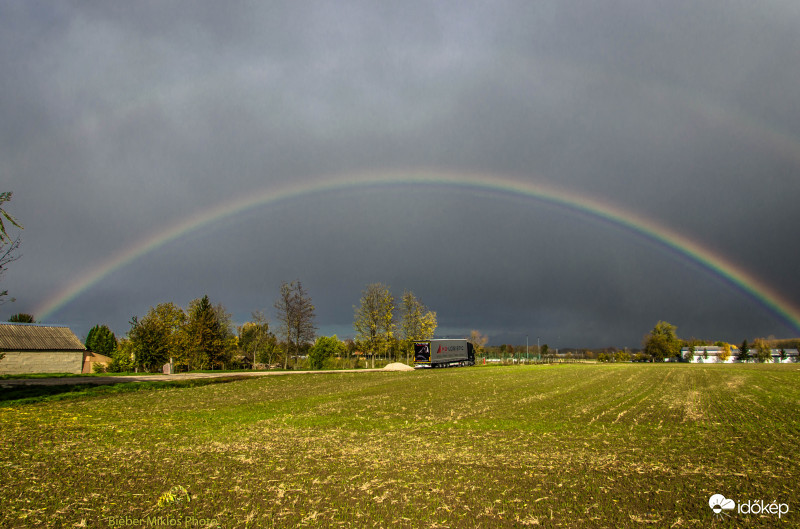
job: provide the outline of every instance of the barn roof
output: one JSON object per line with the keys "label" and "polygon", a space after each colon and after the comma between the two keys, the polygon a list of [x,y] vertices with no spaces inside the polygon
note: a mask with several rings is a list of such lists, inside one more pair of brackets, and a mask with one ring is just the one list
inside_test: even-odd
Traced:
{"label": "barn roof", "polygon": [[0,351],[82,351],[86,349],[70,328],[65,326],[58,326],[34,324],[0,323]]}

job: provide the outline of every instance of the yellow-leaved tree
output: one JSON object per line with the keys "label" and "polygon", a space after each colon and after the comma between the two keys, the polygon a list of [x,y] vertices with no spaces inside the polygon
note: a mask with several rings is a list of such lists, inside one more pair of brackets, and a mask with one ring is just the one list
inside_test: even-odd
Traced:
{"label": "yellow-leaved tree", "polygon": [[404,291],[401,304],[401,313],[400,336],[402,351],[406,354],[407,360],[413,352],[413,341],[429,340],[433,338],[437,325],[437,317],[436,312],[428,310],[426,306],[410,291]]}
{"label": "yellow-leaved tree", "polygon": [[721,342],[718,347],[719,347],[719,362],[727,362],[731,355],[731,344],[725,342]]}
{"label": "yellow-leaved tree", "polygon": [[385,352],[394,335],[395,327],[393,318],[395,307],[394,299],[388,286],[381,283],[373,283],[368,285],[362,293],[359,306],[355,307],[354,326],[357,341],[363,344],[366,350],[364,352],[372,356],[372,364],[374,368],[374,355]]}

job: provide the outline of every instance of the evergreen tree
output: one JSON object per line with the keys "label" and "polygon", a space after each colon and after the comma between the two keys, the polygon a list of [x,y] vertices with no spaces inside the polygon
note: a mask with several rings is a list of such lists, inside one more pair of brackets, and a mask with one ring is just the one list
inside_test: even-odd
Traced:
{"label": "evergreen tree", "polygon": [[226,346],[223,330],[218,317],[217,312],[211,304],[207,295],[191,304],[189,320],[186,326],[186,334],[190,368],[200,368],[222,366],[226,360],[225,356]]}
{"label": "evergreen tree", "polygon": [[740,348],[739,356],[738,357],[740,362],[745,362],[749,361],[750,357],[749,350],[749,346],[747,340],[745,339],[742,344]]}
{"label": "evergreen tree", "polygon": [[95,353],[107,356],[112,357],[114,352],[117,348],[117,341],[113,332],[105,325],[96,325],[90,329],[85,342],[86,349]]}

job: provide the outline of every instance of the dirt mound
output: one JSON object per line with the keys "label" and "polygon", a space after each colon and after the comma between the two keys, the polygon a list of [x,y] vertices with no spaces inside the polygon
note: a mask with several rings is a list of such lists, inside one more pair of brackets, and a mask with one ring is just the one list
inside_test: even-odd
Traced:
{"label": "dirt mound", "polygon": [[387,371],[413,371],[414,368],[402,363],[392,363],[382,368]]}

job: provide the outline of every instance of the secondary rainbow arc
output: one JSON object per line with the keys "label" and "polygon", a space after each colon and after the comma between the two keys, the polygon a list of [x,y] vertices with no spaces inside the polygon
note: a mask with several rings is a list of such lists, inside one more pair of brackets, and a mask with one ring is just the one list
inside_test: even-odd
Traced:
{"label": "secondary rainbow arc", "polygon": [[415,170],[341,175],[280,185],[224,202],[210,209],[193,213],[167,228],[145,237],[89,269],[34,309],[39,321],[44,321],[110,274],[177,238],[224,218],[255,208],[306,195],[321,194],[353,188],[405,185],[410,186],[447,186],[470,189],[480,192],[500,193],[531,198],[589,214],[595,217],[604,219],[656,242],[699,264],[704,268],[727,281],[758,301],[800,333],[800,310],[761,280],[734,263],[702,246],[688,237],[666,227],[600,200],[542,184],[518,180],[503,176]]}

